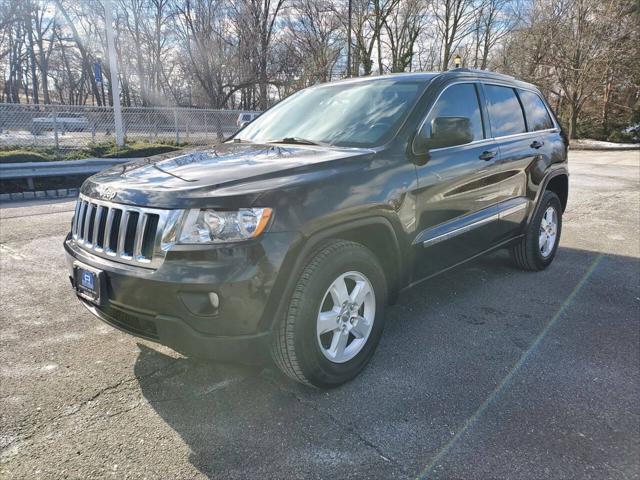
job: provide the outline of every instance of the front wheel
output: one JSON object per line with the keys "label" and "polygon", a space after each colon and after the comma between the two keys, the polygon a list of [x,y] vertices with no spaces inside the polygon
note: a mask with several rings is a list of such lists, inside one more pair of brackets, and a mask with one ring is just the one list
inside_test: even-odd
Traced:
{"label": "front wheel", "polygon": [[306,384],[324,388],[337,386],[355,377],[368,363],[374,352],[383,330],[387,287],[384,273],[375,255],[364,246],[350,241],[336,240],[325,245],[311,259],[302,272],[290,300],[286,314],[274,330],[272,345],[272,356],[277,366],[289,377]]}
{"label": "front wheel", "polygon": [[524,270],[537,271],[545,269],[554,259],[559,243],[562,225],[562,206],[558,197],[553,191],[545,191],[541,200],[539,208],[528,226],[524,237],[516,244],[512,246],[510,251],[513,260],[516,265]]}

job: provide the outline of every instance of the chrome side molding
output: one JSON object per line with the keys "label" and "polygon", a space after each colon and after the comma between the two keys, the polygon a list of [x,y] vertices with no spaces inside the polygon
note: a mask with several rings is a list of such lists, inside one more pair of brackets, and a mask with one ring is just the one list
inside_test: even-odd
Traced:
{"label": "chrome side molding", "polygon": [[518,197],[461,217],[459,217],[453,220],[425,230],[416,236],[414,244],[422,243],[423,247],[428,247],[468,232],[489,223],[506,218],[527,209],[531,203],[526,197]]}

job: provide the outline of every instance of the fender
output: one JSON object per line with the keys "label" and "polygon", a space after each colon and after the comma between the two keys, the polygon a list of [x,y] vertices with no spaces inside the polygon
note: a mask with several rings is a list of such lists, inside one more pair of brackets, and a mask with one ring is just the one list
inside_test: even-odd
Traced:
{"label": "fender", "polygon": [[548,171],[540,184],[534,200],[534,208],[530,209],[529,215],[526,220],[526,226],[528,226],[538,211],[543,193],[546,191],[548,183],[551,179],[556,177],[562,175],[569,177],[569,171],[564,167],[560,167],[553,170]]}
{"label": "fender", "polygon": [[285,314],[288,304],[287,300],[291,295],[301,272],[311,256],[315,253],[324,242],[332,238],[339,237],[346,232],[372,225],[381,225],[389,231],[392,241],[391,252],[394,256],[394,264],[398,266],[389,284],[389,300],[393,301],[397,295],[399,278],[404,270],[404,263],[397,234],[390,220],[380,214],[351,221],[347,220],[327,227],[326,226],[307,235],[300,235],[297,240],[288,251],[275,283],[272,289],[266,306],[259,324],[259,331],[271,330],[276,320]]}

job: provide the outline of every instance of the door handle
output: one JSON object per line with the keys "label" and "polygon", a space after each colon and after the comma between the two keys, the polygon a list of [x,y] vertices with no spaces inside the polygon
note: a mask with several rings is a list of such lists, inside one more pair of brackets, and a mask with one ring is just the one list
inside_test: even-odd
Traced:
{"label": "door handle", "polygon": [[479,159],[487,161],[493,159],[497,154],[497,152],[495,151],[484,151],[479,155]]}
{"label": "door handle", "polygon": [[542,147],[544,144],[544,142],[542,141],[534,140],[530,145],[530,147],[534,149],[538,149]]}

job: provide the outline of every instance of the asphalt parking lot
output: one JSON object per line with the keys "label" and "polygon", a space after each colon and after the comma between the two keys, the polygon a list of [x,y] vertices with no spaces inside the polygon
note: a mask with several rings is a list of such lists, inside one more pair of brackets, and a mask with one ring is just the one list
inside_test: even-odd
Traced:
{"label": "asphalt parking lot", "polygon": [[526,273],[513,269],[505,252],[498,252],[422,284],[402,296],[398,304],[388,309],[386,331],[371,365],[354,381],[333,391],[312,390],[289,381],[272,368],[261,369],[196,362],[150,342],[139,340],[98,322],[76,300],[70,289],[61,244],[72,217],[73,202],[5,204],[0,211],[0,474],[1,478],[277,478],[602,479],[638,479],[640,470],[640,152],[575,152],[570,154],[571,188],[560,248],[553,266],[541,273]]}

